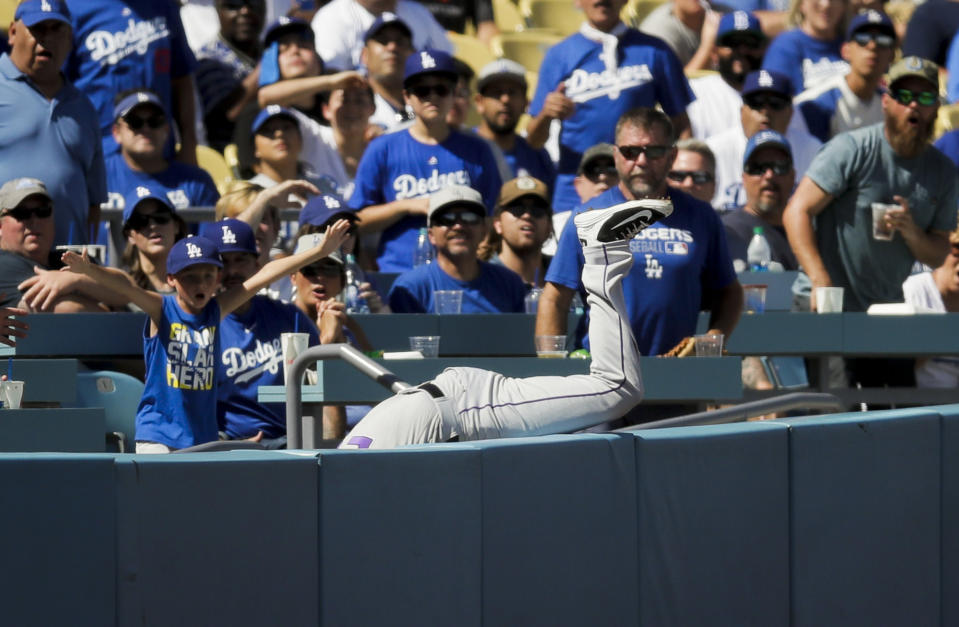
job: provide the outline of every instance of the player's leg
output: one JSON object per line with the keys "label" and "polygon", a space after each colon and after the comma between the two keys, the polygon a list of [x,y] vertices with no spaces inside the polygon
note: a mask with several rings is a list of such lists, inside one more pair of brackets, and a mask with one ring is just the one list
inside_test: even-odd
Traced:
{"label": "player's leg", "polygon": [[441,408],[428,391],[421,388],[411,388],[399,393],[375,406],[350,432],[340,444],[338,448],[387,449],[405,445],[429,442],[446,442],[452,437],[450,426],[451,420],[443,420]]}

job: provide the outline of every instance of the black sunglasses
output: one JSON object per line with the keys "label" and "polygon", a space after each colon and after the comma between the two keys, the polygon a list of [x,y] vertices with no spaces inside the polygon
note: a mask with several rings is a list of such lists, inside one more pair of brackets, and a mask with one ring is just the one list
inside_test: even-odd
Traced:
{"label": "black sunglasses", "polygon": [[923,106],[931,106],[937,103],[939,98],[938,94],[932,91],[923,91],[917,92],[907,89],[896,89],[890,90],[890,96],[905,107],[917,100],[919,104]]}
{"label": "black sunglasses", "polygon": [[790,105],[790,101],[780,96],[771,95],[761,96],[750,96],[743,99],[746,105],[755,110],[760,110],[766,108],[775,111],[781,111]]}
{"label": "black sunglasses", "polygon": [[427,99],[431,94],[435,94],[438,98],[443,98],[448,96],[453,92],[449,85],[442,83],[429,85],[416,85],[409,87],[407,91],[421,100]]}
{"label": "black sunglasses", "polygon": [[321,277],[331,278],[340,276],[342,270],[342,266],[335,262],[320,262],[301,268],[300,272],[305,277],[309,279]]}
{"label": "black sunglasses", "polygon": [[640,155],[646,154],[647,159],[655,160],[663,158],[672,146],[652,145],[645,146],[617,146],[617,149],[624,158],[631,161],[638,159]]}
{"label": "black sunglasses", "polygon": [[758,162],[748,162],[744,167],[744,172],[749,175],[756,176],[765,174],[767,170],[772,170],[774,174],[778,176],[788,174],[792,167],[792,162],[788,160],[756,163]]}
{"label": "black sunglasses", "polygon": [[9,216],[20,222],[24,222],[28,220],[33,216],[42,219],[48,218],[52,215],[53,209],[52,204],[47,203],[37,207],[29,208],[20,206],[4,211],[2,215]]}
{"label": "black sunglasses", "polygon": [[613,163],[589,163],[583,170],[583,175],[589,180],[594,183],[598,182],[599,178],[604,175],[608,178],[618,178],[618,172]]}
{"label": "black sunglasses", "polygon": [[888,34],[875,32],[859,31],[852,35],[852,40],[860,46],[865,47],[871,42],[875,42],[876,46],[880,48],[890,49],[894,46],[895,38]]}
{"label": "black sunglasses", "polygon": [[431,222],[432,226],[444,227],[449,228],[458,223],[468,226],[473,226],[480,223],[481,217],[472,211],[466,210],[448,211],[432,217]]}
{"label": "black sunglasses", "polygon": [[132,130],[136,131],[141,129],[146,126],[152,129],[156,129],[160,128],[166,124],[166,118],[162,115],[157,114],[146,117],[142,117],[131,115],[126,115],[123,119],[127,126]]}
{"label": "black sunglasses", "polygon": [[693,182],[696,184],[704,184],[712,182],[714,180],[714,176],[709,172],[705,171],[693,171],[671,170],[666,177],[675,182],[680,183],[686,180],[687,177],[692,177]]}
{"label": "black sunglasses", "polygon": [[150,214],[146,214],[134,212],[130,217],[126,223],[126,228],[137,231],[141,230],[146,227],[152,222],[158,225],[167,225],[173,218],[172,214],[166,212],[162,212]]}
{"label": "black sunglasses", "polygon": [[532,204],[530,205],[515,205],[503,207],[502,211],[507,212],[517,218],[520,218],[528,213],[532,219],[541,219],[550,215],[549,209],[540,204]]}

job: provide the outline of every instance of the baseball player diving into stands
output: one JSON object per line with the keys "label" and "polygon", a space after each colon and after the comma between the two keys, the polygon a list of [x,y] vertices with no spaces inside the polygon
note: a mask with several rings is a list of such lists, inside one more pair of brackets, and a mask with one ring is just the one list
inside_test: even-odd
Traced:
{"label": "baseball player diving into stands", "polygon": [[626,316],[621,282],[634,262],[628,241],[641,230],[672,213],[671,201],[663,199],[642,199],[584,212],[574,218],[586,261],[581,274],[590,307],[589,329],[592,359],[589,375],[513,378],[483,369],[460,367],[448,368],[433,380],[401,392],[378,405],[361,420],[340,444],[340,448],[381,449],[419,443],[460,441],[540,435],[574,431],[616,419],[640,402],[643,392],[638,350]]}

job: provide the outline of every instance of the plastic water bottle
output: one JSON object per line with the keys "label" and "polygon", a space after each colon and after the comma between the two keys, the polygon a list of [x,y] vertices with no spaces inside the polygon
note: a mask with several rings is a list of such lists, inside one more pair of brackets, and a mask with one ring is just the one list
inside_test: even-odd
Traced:
{"label": "plastic water bottle", "polygon": [[426,228],[420,228],[413,255],[413,266],[416,267],[428,264],[432,262],[434,258],[434,250],[432,244],[430,243]]}
{"label": "plastic water bottle", "polygon": [[348,314],[366,314],[370,313],[369,307],[365,299],[360,296],[360,285],[364,280],[364,276],[362,271],[358,265],[353,254],[346,254],[345,268],[346,282],[344,289],[344,298]]}
{"label": "plastic water bottle", "polygon": [[758,272],[763,272],[768,271],[771,260],[771,250],[768,242],[763,234],[763,227],[757,226],[753,228],[753,235],[747,249],[747,260],[751,271]]}

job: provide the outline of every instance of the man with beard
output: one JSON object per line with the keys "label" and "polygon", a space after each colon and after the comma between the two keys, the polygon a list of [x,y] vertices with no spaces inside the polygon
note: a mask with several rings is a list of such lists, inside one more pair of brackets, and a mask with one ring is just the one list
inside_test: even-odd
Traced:
{"label": "man with beard", "polygon": [[523,176],[504,183],[493,217],[490,241],[493,255],[488,261],[502,264],[519,275],[527,286],[541,287],[551,258],[543,252],[543,245],[552,234],[550,195],[544,182],[529,176]]}
{"label": "man with beard", "polygon": [[[823,286],[844,287],[844,311],[864,311],[873,303],[903,302],[902,284],[917,260],[932,267],[940,266],[949,250],[948,233],[956,227],[956,210],[959,193],[954,166],[943,154],[929,146],[939,105],[938,65],[917,57],[906,57],[893,65],[887,77],[888,91],[881,97],[885,122],[836,136],[819,152],[787,206],[783,218],[789,241],[813,288]],[[887,365],[859,371],[855,364],[850,369],[853,383],[871,384],[910,379],[912,368],[898,370],[901,378]],[[883,223],[894,234],[890,240],[873,237],[872,203],[899,205],[885,214]],[[813,289],[812,306],[816,303]]]}
{"label": "man with beard", "polygon": [[770,245],[772,261],[780,263],[785,270],[798,270],[798,262],[789,245],[782,222],[782,214],[794,185],[795,177],[790,146],[785,137],[774,130],[765,130],[754,134],[747,144],[743,165],[743,187],[748,202],[741,209],[724,214],[721,218],[725,228],[730,255],[733,259],[747,262],[747,248],[755,227],[762,227],[764,235]]}
{"label": "man with beard", "polygon": [[794,99],[794,104],[804,119],[811,133],[821,141],[825,142],[838,133],[849,131],[882,121],[882,112],[880,82],[895,54],[896,34],[892,21],[886,14],[875,10],[867,10],[854,17],[847,30],[847,37],[841,48],[841,55],[849,64],[850,70],[847,74],[834,76],[803,92]]}
{"label": "man with beard", "polygon": [[510,178],[525,176],[542,180],[552,192],[556,174],[555,168],[545,148],[534,149],[515,130],[520,118],[526,111],[528,105],[526,73],[523,65],[508,59],[499,59],[484,66],[479,73],[475,106],[482,120],[476,131],[478,135],[492,142],[501,150],[510,171]]}

